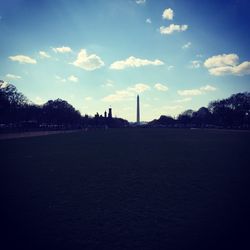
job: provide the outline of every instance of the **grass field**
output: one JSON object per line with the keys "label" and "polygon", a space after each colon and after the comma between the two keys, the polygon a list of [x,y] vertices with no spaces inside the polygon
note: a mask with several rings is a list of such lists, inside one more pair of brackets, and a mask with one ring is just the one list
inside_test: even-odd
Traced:
{"label": "grass field", "polygon": [[111,129],[107,131],[99,130],[79,133],[51,135],[39,137],[4,140],[0,141],[1,163],[1,184],[4,234],[5,240],[9,247],[15,247],[19,249],[135,249],[228,249],[243,249],[249,229],[250,171],[250,132],[217,130],[145,129]]}

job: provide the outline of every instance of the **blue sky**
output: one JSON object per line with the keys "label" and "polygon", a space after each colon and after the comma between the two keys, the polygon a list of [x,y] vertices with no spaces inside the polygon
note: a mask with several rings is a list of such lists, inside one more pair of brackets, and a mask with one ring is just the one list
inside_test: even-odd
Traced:
{"label": "blue sky", "polygon": [[0,79],[12,83],[32,101],[39,104],[51,99],[60,98],[66,100],[82,113],[93,115],[97,112],[102,113],[112,106],[114,115],[133,121],[136,117],[136,95],[140,94],[142,120],[148,121],[158,117],[162,114],[175,116],[188,108],[197,109],[202,106],[207,106],[210,101],[227,97],[236,92],[250,91],[250,27],[250,3],[246,0],[197,1],[175,0],[66,0],[36,0],[0,0],[0,29],[1,33],[0,48]]}

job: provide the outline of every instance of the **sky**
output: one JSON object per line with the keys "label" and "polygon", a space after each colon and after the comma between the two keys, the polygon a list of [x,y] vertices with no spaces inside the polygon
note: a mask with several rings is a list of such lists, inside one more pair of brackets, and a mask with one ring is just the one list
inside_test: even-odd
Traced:
{"label": "sky", "polygon": [[190,0],[38,0],[0,0],[0,79],[12,84],[33,102],[40,105],[51,99],[60,98],[67,101],[83,114],[94,115],[97,111],[100,115],[111,106],[114,115],[132,121],[136,121],[136,94],[140,95],[141,121],[149,121],[163,115],[175,116],[188,109],[196,110],[214,100],[226,98],[235,93],[250,91],[250,3],[246,0],[206,0],[200,1]]}

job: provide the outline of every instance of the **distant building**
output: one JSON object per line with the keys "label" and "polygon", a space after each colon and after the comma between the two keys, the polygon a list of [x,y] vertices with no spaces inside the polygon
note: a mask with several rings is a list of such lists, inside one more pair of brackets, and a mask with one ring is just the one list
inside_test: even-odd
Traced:
{"label": "distant building", "polygon": [[137,117],[136,121],[139,126],[140,124],[140,104],[139,95],[137,95],[137,115],[136,119]]}
{"label": "distant building", "polygon": [[107,117],[107,113],[105,109],[104,116],[106,119]]}
{"label": "distant building", "polygon": [[108,118],[112,118],[112,108],[109,108],[108,114]]}

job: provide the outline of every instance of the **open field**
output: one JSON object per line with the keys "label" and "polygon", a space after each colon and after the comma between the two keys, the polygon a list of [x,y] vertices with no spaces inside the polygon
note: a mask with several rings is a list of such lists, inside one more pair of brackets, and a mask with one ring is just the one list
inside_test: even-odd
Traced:
{"label": "open field", "polygon": [[169,129],[111,129],[107,131],[101,130],[27,138],[0,140],[1,164],[0,172],[1,180],[1,201],[4,219],[2,223],[5,229],[5,238],[10,247],[21,249],[158,249],[242,249],[249,233],[250,169],[250,132],[241,131]]}

